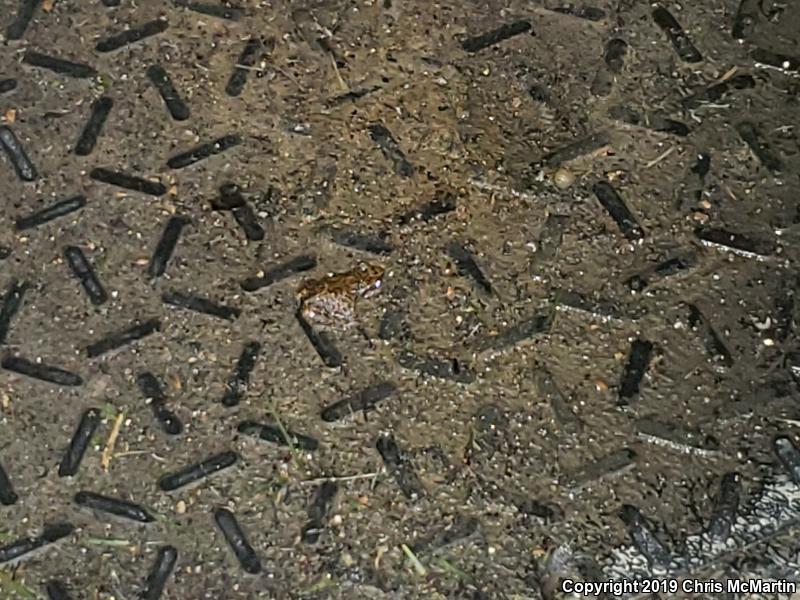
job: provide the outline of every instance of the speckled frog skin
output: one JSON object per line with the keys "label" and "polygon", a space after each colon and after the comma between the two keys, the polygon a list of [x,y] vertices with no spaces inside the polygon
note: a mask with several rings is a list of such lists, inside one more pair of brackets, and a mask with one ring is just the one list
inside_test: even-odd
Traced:
{"label": "speckled frog skin", "polygon": [[356,313],[356,301],[360,298],[369,298],[381,290],[384,267],[377,265],[365,265],[342,273],[330,274],[324,277],[307,281],[302,284],[297,293],[301,314],[306,321],[315,326],[329,329],[340,330],[348,329],[357,324]]}

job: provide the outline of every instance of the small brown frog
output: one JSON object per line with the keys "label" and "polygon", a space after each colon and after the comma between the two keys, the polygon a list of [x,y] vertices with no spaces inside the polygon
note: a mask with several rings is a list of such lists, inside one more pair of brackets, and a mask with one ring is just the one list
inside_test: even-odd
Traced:
{"label": "small brown frog", "polygon": [[385,268],[379,265],[365,265],[345,272],[332,274],[304,282],[297,292],[301,314],[307,322],[324,328],[343,330],[357,325],[355,310],[357,299],[371,297],[380,291]]}

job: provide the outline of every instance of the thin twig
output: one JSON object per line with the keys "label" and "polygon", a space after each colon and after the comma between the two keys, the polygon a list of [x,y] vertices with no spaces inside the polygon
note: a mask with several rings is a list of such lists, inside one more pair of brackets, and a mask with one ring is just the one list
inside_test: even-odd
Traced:
{"label": "thin twig", "polygon": [[107,471],[113,455],[114,449],[120,430],[124,417],[124,413],[120,412],[116,418],[101,457],[101,466],[103,470]]}
{"label": "thin twig", "polygon": [[94,545],[118,547],[128,546],[132,544],[129,540],[116,539],[92,538],[87,538],[87,543]]}
{"label": "thin twig", "polygon": [[336,59],[333,53],[329,53],[334,70],[336,76],[344,92],[349,92],[349,87],[341,75],[337,64]]}
{"label": "thin twig", "polygon": [[726,81],[732,77],[739,69],[739,67],[735,66],[733,66],[721,77],[719,81],[722,82]]}
{"label": "thin twig", "polygon": [[665,159],[671,154],[675,151],[675,147],[673,146],[663,153],[657,157],[646,164],[644,168],[650,168],[654,166]]}
{"label": "thin twig", "polygon": [[314,478],[316,479],[311,479],[300,481],[299,484],[304,485],[313,485],[328,482],[335,482],[350,481],[375,477],[380,476],[380,471],[376,472],[346,476],[336,477],[337,476]]}

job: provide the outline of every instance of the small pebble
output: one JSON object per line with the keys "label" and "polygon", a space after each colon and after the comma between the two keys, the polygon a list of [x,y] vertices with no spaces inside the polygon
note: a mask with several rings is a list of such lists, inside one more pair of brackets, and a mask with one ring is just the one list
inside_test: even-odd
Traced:
{"label": "small pebble", "polygon": [[177,502],[176,507],[176,512],[179,514],[185,514],[186,510],[186,503],[182,500],[181,500]]}
{"label": "small pebble", "polygon": [[575,180],[575,176],[572,172],[568,170],[563,168],[559,168],[553,175],[553,180],[556,186],[560,189],[566,189],[570,187],[574,184]]}

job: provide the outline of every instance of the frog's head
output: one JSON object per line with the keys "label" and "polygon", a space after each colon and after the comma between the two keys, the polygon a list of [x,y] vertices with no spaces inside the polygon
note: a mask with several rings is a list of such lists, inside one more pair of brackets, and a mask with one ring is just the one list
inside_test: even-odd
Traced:
{"label": "frog's head", "polygon": [[380,291],[382,284],[382,280],[385,273],[385,267],[377,264],[366,264],[361,266],[359,277],[360,282],[358,286],[358,293],[365,298],[373,295]]}

